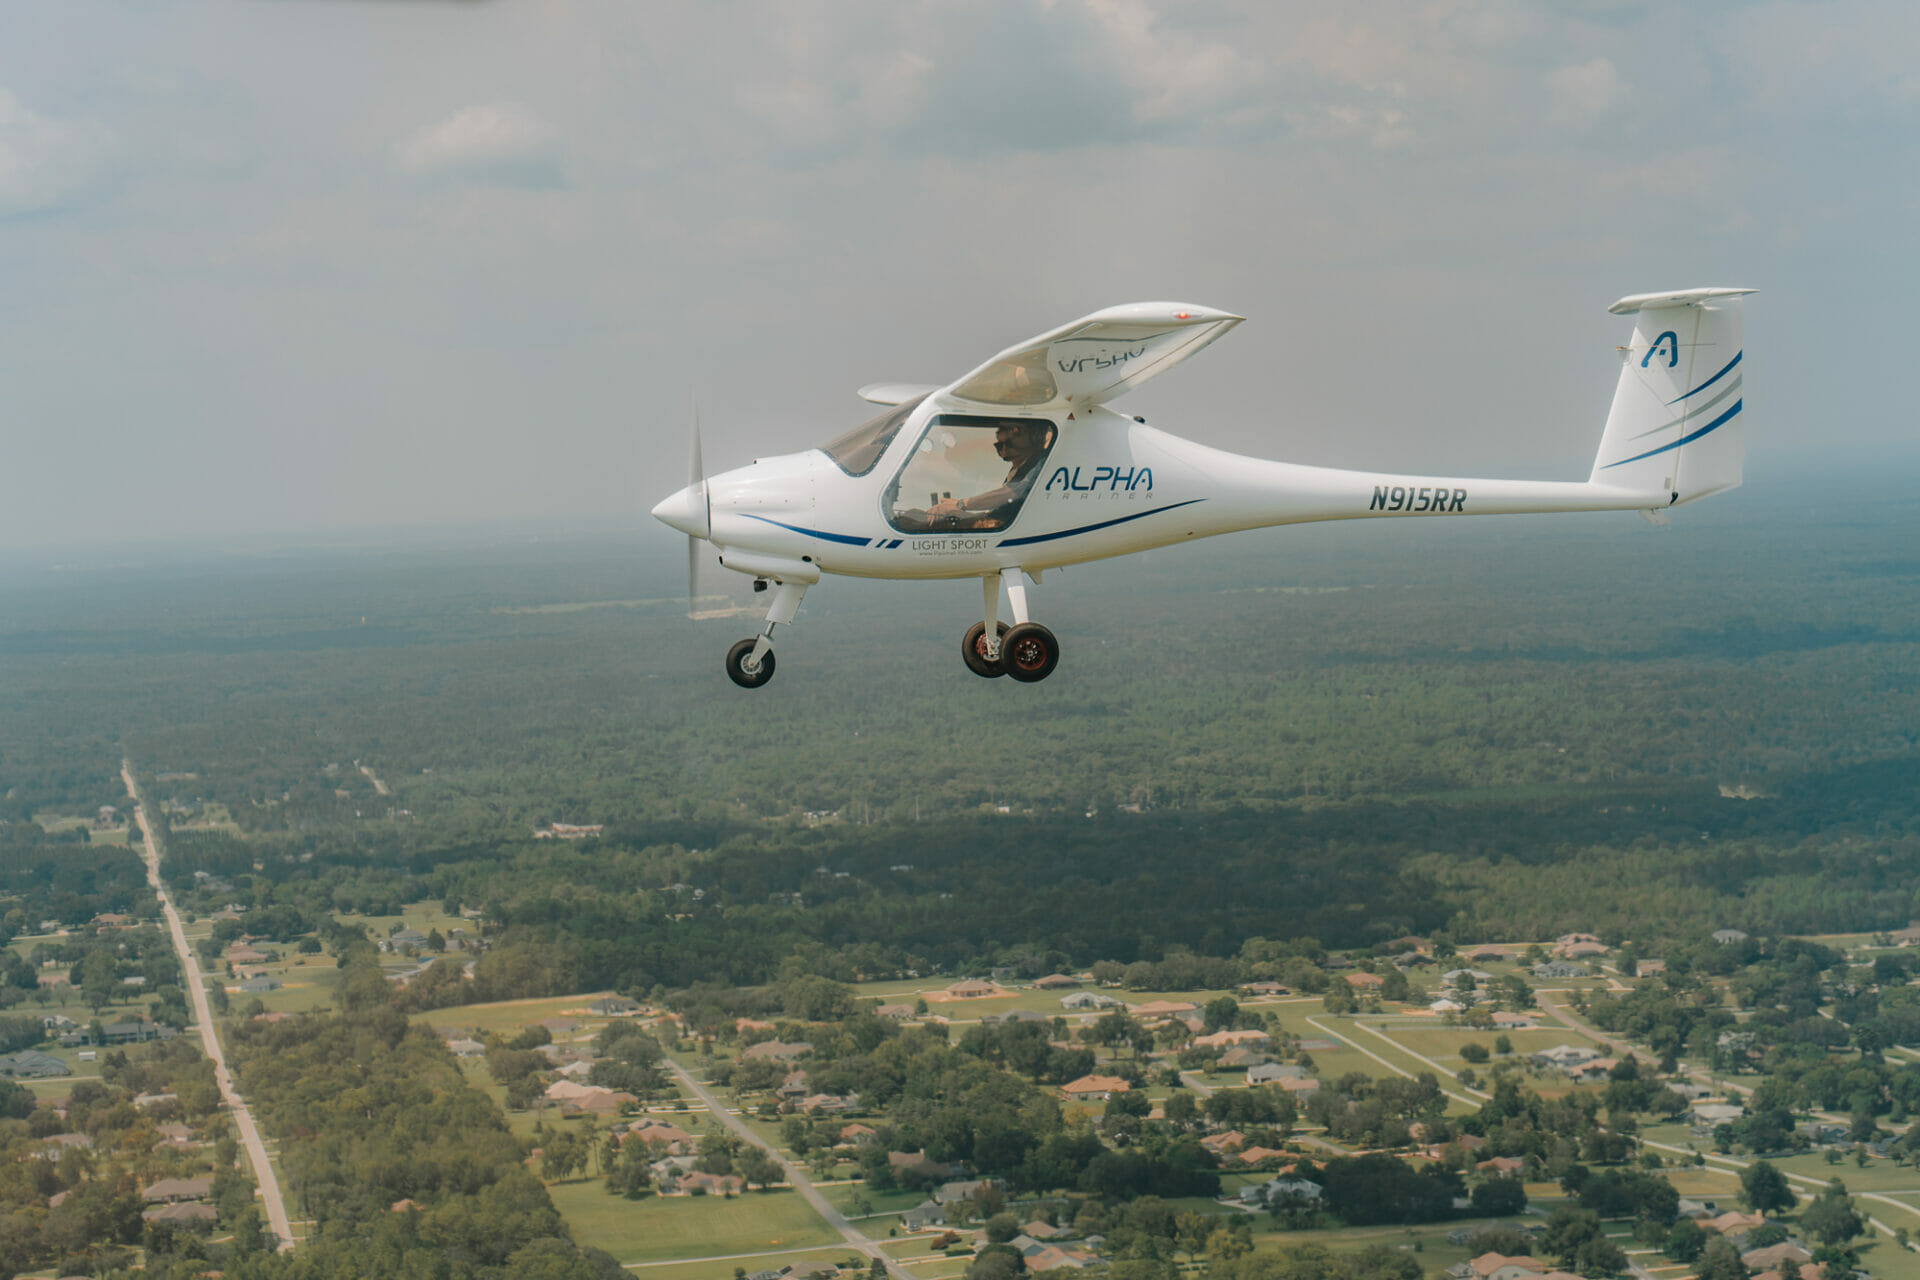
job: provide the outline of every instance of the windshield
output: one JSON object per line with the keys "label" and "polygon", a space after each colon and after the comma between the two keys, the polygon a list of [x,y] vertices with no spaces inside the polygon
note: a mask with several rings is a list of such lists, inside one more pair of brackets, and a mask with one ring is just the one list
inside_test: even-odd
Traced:
{"label": "windshield", "polygon": [[822,446],[824,452],[849,476],[859,477],[870,473],[900,429],[926,396],[921,395],[896,405]]}

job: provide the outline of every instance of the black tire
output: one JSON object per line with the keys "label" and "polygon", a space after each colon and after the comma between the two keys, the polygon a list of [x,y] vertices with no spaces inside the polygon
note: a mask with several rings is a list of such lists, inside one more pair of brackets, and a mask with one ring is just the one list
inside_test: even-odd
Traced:
{"label": "black tire", "polygon": [[749,673],[742,665],[757,643],[757,637],[738,641],[728,652],[725,664],[728,676],[738,686],[750,689],[761,687],[771,680],[775,670],[775,661],[773,652],[770,648],[762,655],[756,671]]}
{"label": "black tire", "polygon": [[1002,664],[1007,675],[1019,682],[1032,683],[1043,680],[1053,672],[1059,661],[1060,647],[1056,637],[1045,626],[1029,622],[1012,627],[1002,639]]}
{"label": "black tire", "polygon": [[[984,651],[985,626],[983,621],[974,623],[963,638],[962,649],[963,660],[970,671],[984,678],[995,678],[1007,674],[1002,661],[988,658]],[[997,624],[997,634],[1003,641],[1009,629],[1008,624],[1001,622]]]}

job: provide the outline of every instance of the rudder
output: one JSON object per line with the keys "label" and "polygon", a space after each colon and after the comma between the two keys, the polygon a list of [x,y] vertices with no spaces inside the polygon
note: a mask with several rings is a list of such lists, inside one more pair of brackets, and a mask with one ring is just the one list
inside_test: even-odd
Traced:
{"label": "rudder", "polygon": [[1622,369],[1590,482],[1625,489],[1668,494],[1668,507],[1734,488],[1741,484],[1744,456],[1741,304],[1732,300],[1755,291],[1749,289],[1705,288],[1626,297],[1611,306],[1611,313],[1637,317],[1630,344],[1622,349]]}

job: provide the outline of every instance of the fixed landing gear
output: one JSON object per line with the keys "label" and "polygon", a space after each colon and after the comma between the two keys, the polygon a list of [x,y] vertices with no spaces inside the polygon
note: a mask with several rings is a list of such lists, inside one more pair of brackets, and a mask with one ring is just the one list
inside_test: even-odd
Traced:
{"label": "fixed landing gear", "polygon": [[[1013,568],[983,577],[983,601],[985,618],[968,629],[962,643],[962,658],[969,670],[982,677],[993,678],[1005,675],[1025,684],[1044,680],[1057,666],[1061,652],[1058,640],[1048,628],[1029,620],[1025,587],[1021,580],[1022,570]],[[1015,623],[1011,626],[998,620],[999,592],[1004,580]]]}
{"label": "fixed landing gear", "polygon": [[984,678],[994,678],[1007,674],[1000,655],[1004,650],[1004,639],[1010,627],[1005,622],[997,623],[996,640],[990,646],[986,639],[986,623],[977,621],[966,633],[962,643],[962,657],[969,670]]}
{"label": "fixed landing gear", "polygon": [[759,688],[771,680],[776,666],[771,639],[775,626],[792,622],[808,584],[799,582],[780,582],[776,586],[765,624],[760,635],[738,641],[728,652],[725,663],[727,675],[738,686],[749,689]]}

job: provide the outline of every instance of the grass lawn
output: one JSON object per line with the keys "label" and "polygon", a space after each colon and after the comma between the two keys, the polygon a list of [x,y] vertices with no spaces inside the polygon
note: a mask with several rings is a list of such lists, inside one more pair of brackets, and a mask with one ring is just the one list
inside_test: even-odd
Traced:
{"label": "grass lawn", "polygon": [[[645,1263],[630,1268],[630,1273],[638,1280],[731,1280],[733,1268],[737,1265],[749,1270],[774,1269],[793,1263],[829,1263],[843,1264],[856,1253],[850,1248],[843,1245],[834,1249],[816,1249],[778,1252],[761,1258],[743,1259],[738,1262],[683,1262]],[[864,1270],[865,1260],[863,1255],[859,1263]]]}
{"label": "grass lawn", "polygon": [[607,1194],[600,1179],[591,1178],[550,1185],[549,1192],[576,1242],[604,1249],[623,1262],[656,1261],[836,1245],[837,1237],[793,1190],[762,1191],[731,1198],[650,1196],[635,1202]]}
{"label": "grass lawn", "polygon": [[[871,1206],[868,1212],[876,1214],[896,1214],[912,1208],[926,1200],[925,1193],[905,1190],[888,1192],[869,1191],[862,1182],[848,1185],[821,1187],[820,1191],[830,1204],[852,1219],[860,1211],[854,1202],[862,1201]],[[872,1224],[878,1220],[869,1220],[868,1234],[873,1234]]]}

